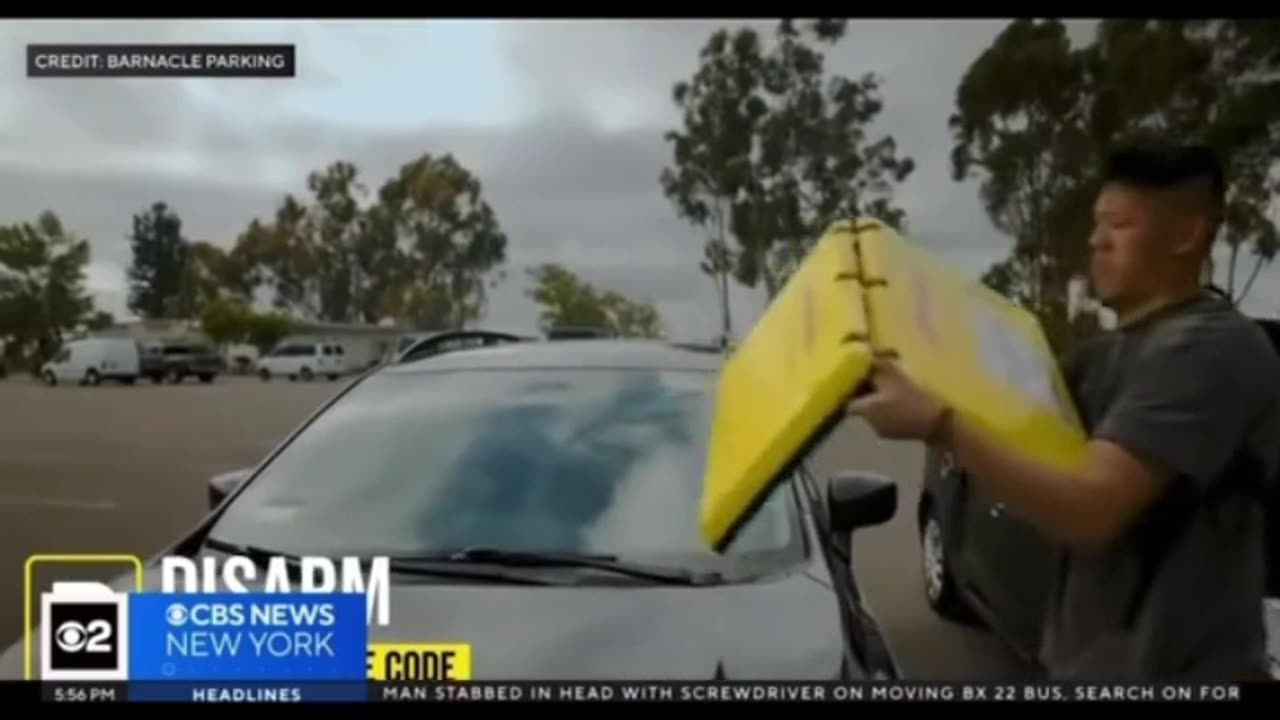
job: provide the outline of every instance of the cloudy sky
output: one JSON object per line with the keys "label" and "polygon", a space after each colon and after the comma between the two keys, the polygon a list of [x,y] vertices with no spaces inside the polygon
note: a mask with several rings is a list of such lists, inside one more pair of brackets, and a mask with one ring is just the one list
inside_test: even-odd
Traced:
{"label": "cloudy sky", "polygon": [[[524,267],[546,261],[563,261],[595,283],[656,301],[675,337],[707,337],[719,328],[714,288],[697,270],[702,240],[675,217],[656,180],[670,153],[661,136],[678,121],[669,87],[693,71],[700,46],[715,27],[754,24],[768,32],[772,22],[703,21],[67,22],[6,22],[0,29],[8,51],[0,59],[0,222],[14,222],[53,208],[75,232],[92,239],[91,283],[99,305],[122,316],[130,215],[157,200],[166,201],[182,215],[188,237],[229,246],[252,217],[268,217],[283,194],[303,192],[306,173],[338,159],[353,161],[375,188],[400,165],[424,153],[452,152],[479,177],[510,238],[508,277],[493,297],[486,322],[502,327],[533,329],[537,310],[526,298]],[[917,160],[917,171],[897,192],[918,241],[974,276],[1009,246],[984,218],[974,184],[955,184],[949,176],[947,118],[960,74],[1006,22],[995,20],[853,21],[849,37],[829,55],[828,69],[851,76],[871,71],[883,77],[885,108],[875,130],[894,134],[901,149]],[[70,79],[25,77],[23,45],[35,42],[294,43],[298,49],[298,77],[291,79]],[[1267,270],[1251,295],[1250,310],[1272,314],[1280,305],[1280,273]],[[737,330],[761,310],[762,296],[742,290],[734,297]],[[1081,20],[1072,30],[1085,39],[1092,24]]]}

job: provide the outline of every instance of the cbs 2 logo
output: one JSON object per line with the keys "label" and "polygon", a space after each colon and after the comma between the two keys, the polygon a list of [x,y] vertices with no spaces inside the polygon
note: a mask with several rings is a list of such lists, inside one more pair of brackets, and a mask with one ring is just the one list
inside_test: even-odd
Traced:
{"label": "cbs 2 logo", "polygon": [[72,653],[84,652],[93,653],[108,653],[113,651],[111,640],[113,629],[112,624],[106,620],[100,619],[93,619],[86,625],[74,620],[69,620],[60,624],[55,632],[54,638],[59,648],[65,652]]}

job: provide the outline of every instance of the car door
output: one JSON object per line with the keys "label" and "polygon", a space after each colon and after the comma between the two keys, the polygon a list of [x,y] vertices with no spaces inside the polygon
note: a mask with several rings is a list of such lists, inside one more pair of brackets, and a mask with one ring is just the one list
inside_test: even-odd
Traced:
{"label": "car door", "polygon": [[1057,556],[1053,547],[1038,530],[984,490],[979,483],[969,482],[965,501],[965,558],[969,571],[972,592],[980,597],[989,610],[998,631],[1025,653],[1033,653],[1038,644],[1049,587],[1056,568]]}
{"label": "car door", "polygon": [[295,345],[284,345],[276,350],[268,359],[270,372],[279,375],[287,375],[294,374],[297,370],[297,366],[298,354],[301,348]]}
{"label": "car door", "polygon": [[54,357],[51,363],[50,368],[56,379],[60,382],[65,382],[71,380],[70,371],[73,351],[73,347],[65,347]]}
{"label": "car door", "polygon": [[299,374],[301,370],[304,366],[314,367],[315,363],[316,347],[312,345],[296,345],[291,347],[283,360],[283,373],[293,376]]}
{"label": "car door", "polygon": [[73,346],[71,350],[70,358],[67,364],[67,380],[77,382],[84,379],[89,368],[97,366],[102,355],[102,349],[98,344],[89,343]]}
{"label": "car door", "polygon": [[325,370],[327,358],[325,351],[326,347],[323,343],[317,343],[306,347],[306,357],[302,359],[299,365],[299,373],[304,365],[307,367],[315,374],[322,374]]}
{"label": "car door", "polygon": [[320,356],[318,359],[319,367],[318,374],[326,374],[336,372],[337,364],[337,356],[335,346],[328,343],[326,343],[320,346]]}

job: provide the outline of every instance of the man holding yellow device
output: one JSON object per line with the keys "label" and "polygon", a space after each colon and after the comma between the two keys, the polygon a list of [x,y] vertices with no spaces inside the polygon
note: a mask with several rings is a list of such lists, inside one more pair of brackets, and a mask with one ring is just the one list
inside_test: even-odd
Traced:
{"label": "man holding yellow device", "polygon": [[1119,327],[1090,341],[1063,370],[1089,437],[1085,461],[1074,471],[1039,463],[996,441],[910,379],[891,357],[874,361],[869,392],[852,401],[849,411],[866,419],[882,438],[921,440],[952,454],[974,481],[1063,547],[1062,562],[1048,612],[1042,661],[1054,680],[1234,680],[1266,674],[1262,607],[1264,566],[1263,515],[1259,492],[1275,477],[1280,451],[1280,363],[1262,331],[1227,300],[1202,290],[1199,280],[1223,212],[1224,174],[1212,152],[1201,148],[1119,151],[1110,158],[1095,210],[1091,273],[1096,296],[1118,314]]}

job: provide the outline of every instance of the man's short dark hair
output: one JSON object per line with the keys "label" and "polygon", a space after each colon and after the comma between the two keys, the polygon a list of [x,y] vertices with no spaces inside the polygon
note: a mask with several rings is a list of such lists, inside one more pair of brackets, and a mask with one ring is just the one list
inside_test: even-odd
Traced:
{"label": "man's short dark hair", "polygon": [[1103,175],[1103,183],[1115,183],[1143,189],[1161,191],[1183,191],[1199,196],[1213,215],[1214,227],[1220,222],[1225,201],[1226,186],[1224,169],[1217,153],[1207,146],[1190,145],[1173,147],[1135,146],[1116,149],[1108,156]]}

